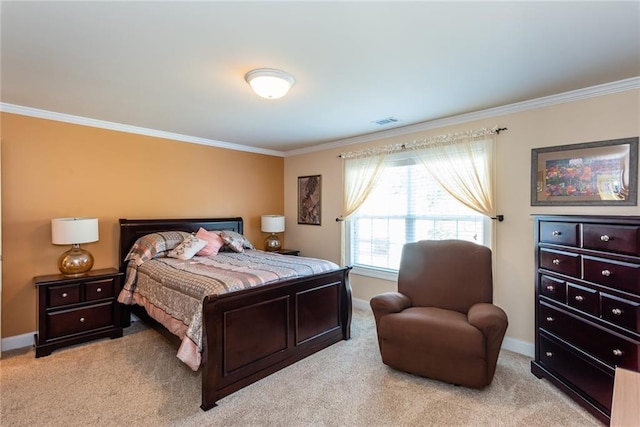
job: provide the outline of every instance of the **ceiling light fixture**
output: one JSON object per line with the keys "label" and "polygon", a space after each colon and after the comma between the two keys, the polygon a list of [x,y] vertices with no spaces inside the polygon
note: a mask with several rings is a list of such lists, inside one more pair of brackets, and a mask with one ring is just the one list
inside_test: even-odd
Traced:
{"label": "ceiling light fixture", "polygon": [[287,73],[279,70],[262,68],[250,71],[245,75],[245,79],[252,88],[256,94],[264,98],[271,99],[277,99],[283,97],[295,83],[295,79]]}

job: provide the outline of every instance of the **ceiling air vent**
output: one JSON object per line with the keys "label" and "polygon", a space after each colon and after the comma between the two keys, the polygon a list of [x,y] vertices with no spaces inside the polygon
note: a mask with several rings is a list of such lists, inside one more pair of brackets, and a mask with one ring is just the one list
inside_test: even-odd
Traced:
{"label": "ceiling air vent", "polygon": [[371,123],[374,123],[378,125],[386,125],[392,123],[398,122],[399,120],[395,117],[389,117],[374,121]]}

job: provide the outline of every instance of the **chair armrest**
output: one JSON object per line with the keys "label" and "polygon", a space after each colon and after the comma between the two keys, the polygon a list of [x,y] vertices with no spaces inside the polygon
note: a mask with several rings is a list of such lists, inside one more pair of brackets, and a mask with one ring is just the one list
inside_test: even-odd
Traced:
{"label": "chair armrest", "polygon": [[467,314],[468,322],[481,331],[484,335],[487,354],[487,377],[490,382],[494,375],[500,350],[505,333],[508,326],[508,319],[506,313],[498,306],[488,303],[478,303],[471,306]]}
{"label": "chair armrest", "polygon": [[370,301],[370,305],[376,321],[377,326],[380,318],[386,314],[397,313],[411,306],[411,301],[409,297],[403,294],[396,292],[387,292],[373,297]]}
{"label": "chair armrest", "polygon": [[489,339],[500,335],[500,342],[508,326],[508,319],[506,313],[498,306],[488,303],[478,303],[471,306],[467,314],[469,323],[481,331]]}
{"label": "chair armrest", "polygon": [[370,301],[370,305],[374,313],[377,312],[383,315],[385,314],[396,313],[401,311],[411,306],[411,301],[408,296],[397,292],[387,292],[373,297]]}

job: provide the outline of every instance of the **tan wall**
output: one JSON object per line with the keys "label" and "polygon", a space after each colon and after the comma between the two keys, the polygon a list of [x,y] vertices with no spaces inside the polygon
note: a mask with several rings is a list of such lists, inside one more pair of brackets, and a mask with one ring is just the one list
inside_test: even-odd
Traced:
{"label": "tan wall", "polygon": [[99,218],[100,241],[84,245],[95,257],[95,268],[118,267],[118,218],[226,217],[241,216],[245,222],[245,233],[253,242],[261,242],[265,237],[260,231],[260,214],[283,212],[283,158],[224,149],[2,113],[2,242],[3,246],[2,299],[2,338],[35,331],[36,325],[36,295],[32,280],[34,275],[57,273],[57,258],[67,248],[51,244],[50,219],[55,217],[76,216],[94,216]]}
{"label": "tan wall", "polygon": [[[498,171],[497,199],[498,213],[505,215],[505,221],[497,224],[497,243],[494,250],[496,262],[494,301],[505,309],[509,317],[508,337],[530,343],[534,341],[534,266],[532,214],[550,213],[640,215],[639,207],[530,207],[530,161],[532,148],[587,142],[640,135],[640,91],[635,90],[616,94],[597,97],[459,125],[440,128],[417,134],[377,140],[367,143],[293,156],[285,157],[285,214],[287,218],[287,245],[301,250],[304,255],[325,257],[336,261],[340,260],[340,225],[333,220],[340,214],[342,165],[337,156],[341,151],[349,151],[369,146],[376,146],[409,141],[413,139],[497,125],[509,128],[499,136],[497,153]],[[296,225],[296,207],[297,199],[295,188],[297,176],[322,173],[322,226]],[[397,289],[397,283],[350,274],[354,297],[368,301],[372,296],[382,292]]]}

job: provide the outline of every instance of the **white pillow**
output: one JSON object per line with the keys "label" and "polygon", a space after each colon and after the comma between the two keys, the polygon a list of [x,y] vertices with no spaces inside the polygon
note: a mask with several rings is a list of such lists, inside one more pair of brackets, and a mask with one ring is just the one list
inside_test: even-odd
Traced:
{"label": "white pillow", "polygon": [[208,242],[206,240],[200,239],[193,235],[188,235],[177,247],[170,251],[167,255],[169,257],[185,260],[191,259],[195,254],[206,246]]}

